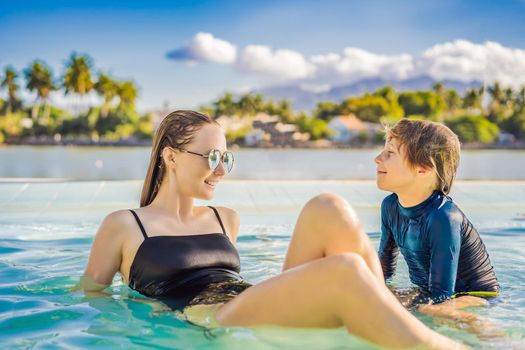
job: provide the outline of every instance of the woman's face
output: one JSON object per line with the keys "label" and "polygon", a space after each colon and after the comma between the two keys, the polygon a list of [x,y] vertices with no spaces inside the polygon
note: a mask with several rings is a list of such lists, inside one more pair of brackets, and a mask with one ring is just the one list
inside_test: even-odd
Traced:
{"label": "woman's face", "polygon": [[[227,174],[223,163],[221,162],[215,170],[211,170],[208,163],[208,159],[195,154],[182,152],[178,152],[175,162],[175,175],[178,187],[181,194],[195,198],[208,200],[213,198],[214,191],[220,180]],[[213,149],[219,150],[222,154],[227,151],[227,146],[225,137],[222,128],[215,124],[205,124],[201,129],[196,132],[191,143],[185,146],[185,150],[206,155]]]}

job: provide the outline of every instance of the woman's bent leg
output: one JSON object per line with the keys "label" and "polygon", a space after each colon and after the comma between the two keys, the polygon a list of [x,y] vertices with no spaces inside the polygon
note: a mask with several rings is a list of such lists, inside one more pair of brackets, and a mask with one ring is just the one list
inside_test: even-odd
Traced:
{"label": "woman's bent leg", "polygon": [[376,278],[359,255],[352,253],[329,257],[300,265],[266,281],[251,287],[220,308],[216,316],[218,322],[225,326],[244,326],[273,325],[295,327],[315,327],[329,328],[345,326],[349,332],[375,344],[393,348],[404,348],[422,345],[438,349],[451,349],[458,345],[453,341],[432,331],[401,306],[385,285]]}
{"label": "woman's bent leg", "polygon": [[360,222],[354,210],[346,200],[334,194],[322,194],[313,198],[303,207],[295,227],[287,252],[283,269],[284,270],[324,257],[351,252],[362,256],[371,271],[380,281],[384,281],[381,266],[376,252],[369,238],[363,230]]}

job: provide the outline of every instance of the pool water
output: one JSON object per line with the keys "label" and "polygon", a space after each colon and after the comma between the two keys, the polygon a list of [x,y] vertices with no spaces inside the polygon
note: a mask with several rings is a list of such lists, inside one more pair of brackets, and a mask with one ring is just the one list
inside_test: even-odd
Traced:
{"label": "pool water", "polygon": [[[116,276],[108,295],[86,297],[81,291],[71,292],[82,273],[87,260],[93,236],[103,217],[113,210],[137,207],[141,185],[140,181],[49,182],[0,182],[0,344],[9,349],[93,348],[240,349],[309,349],[372,348],[341,329],[329,330],[264,327],[254,329],[226,328],[207,331],[182,321],[156,301],[146,298],[131,290]],[[525,328],[525,182],[457,182],[452,196],[478,229],[487,247],[502,288],[501,296],[491,301],[488,307],[476,308],[471,311],[490,319],[507,336],[493,339],[481,338],[451,324],[445,324],[432,317],[416,314],[428,326],[446,335],[481,349],[524,348]],[[238,242],[243,276],[250,282],[255,283],[279,273],[292,229],[301,207],[313,195],[323,192],[336,192],[352,203],[377,247],[379,240],[379,204],[386,193],[377,190],[373,181],[245,181],[226,181],[217,188],[216,198],[210,204],[234,207],[241,215],[241,231]],[[405,262],[401,258],[393,285],[400,287],[410,286]]]}

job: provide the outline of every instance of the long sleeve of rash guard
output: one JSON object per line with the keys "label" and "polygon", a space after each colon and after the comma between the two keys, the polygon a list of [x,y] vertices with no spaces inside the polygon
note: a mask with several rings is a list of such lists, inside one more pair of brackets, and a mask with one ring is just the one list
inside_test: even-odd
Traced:
{"label": "long sleeve of rash guard", "polygon": [[382,268],[385,280],[391,277],[394,275],[397,263],[397,258],[399,251],[399,249],[391,231],[388,224],[388,219],[387,205],[386,200],[384,200],[381,207],[381,239],[378,253]]}
{"label": "long sleeve of rash guard", "polygon": [[428,231],[430,247],[430,260],[429,291],[434,302],[441,302],[452,296],[454,293],[457,274],[459,257],[461,246],[461,218],[444,214],[437,211],[431,218],[428,223]]}

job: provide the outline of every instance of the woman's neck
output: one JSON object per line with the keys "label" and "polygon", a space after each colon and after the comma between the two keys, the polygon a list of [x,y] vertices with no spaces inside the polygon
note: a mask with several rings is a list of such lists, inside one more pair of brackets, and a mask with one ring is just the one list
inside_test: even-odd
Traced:
{"label": "woman's neck", "polygon": [[163,181],[156,196],[149,206],[170,216],[176,218],[182,222],[190,218],[194,212],[194,208],[193,197],[182,196],[174,184],[170,184],[169,181]]}

